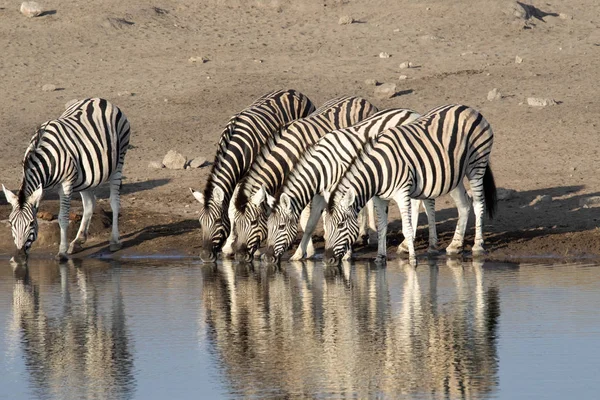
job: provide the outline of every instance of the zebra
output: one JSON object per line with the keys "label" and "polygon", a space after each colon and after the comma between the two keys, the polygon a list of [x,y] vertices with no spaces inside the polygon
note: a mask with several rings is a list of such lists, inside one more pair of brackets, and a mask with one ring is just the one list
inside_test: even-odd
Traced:
{"label": "zebra", "polygon": [[[470,209],[470,200],[463,183],[465,176],[470,183],[476,220],[475,242],[472,250],[474,255],[484,254],[482,219],[485,207],[490,217],[494,216],[497,204],[495,183],[489,161],[493,140],[493,133],[490,125],[478,111],[463,105],[446,105],[437,108],[410,124],[386,130],[376,141],[368,142],[363,151],[346,172],[330,195],[324,218],[325,232],[325,261],[327,265],[336,263],[347,250],[358,233],[356,215],[369,199],[373,198],[376,202],[385,203],[391,199],[396,200],[401,212],[403,234],[407,243],[410,263],[416,263],[410,214],[410,198],[431,199],[449,193],[457,205],[459,217],[453,239],[446,250],[446,254],[456,254],[462,251],[466,226]],[[378,259],[385,259],[386,254],[383,246],[384,252],[378,252]]]}
{"label": "zebra", "polygon": [[232,233],[234,237],[233,248],[238,258],[250,261],[266,235],[267,215],[269,211],[267,199],[277,192],[286,177],[306,148],[316,142],[320,137],[333,130],[347,127],[359,122],[377,112],[377,108],[363,98],[351,96],[346,96],[330,100],[306,118],[295,121],[287,125],[277,134],[269,138],[247,174],[240,183],[237,195],[234,199],[233,226]]}
{"label": "zebra", "polygon": [[223,247],[223,243],[230,232],[230,224],[232,209],[230,202],[235,188],[241,178],[247,173],[259,150],[266,140],[284,125],[294,120],[307,116],[316,109],[309,98],[296,90],[277,90],[262,96],[242,111],[231,118],[222,133],[213,165],[203,193],[190,189],[191,193],[201,205],[199,216],[201,239],[200,258],[205,262],[215,262],[218,251]]}
{"label": "zebra", "polygon": [[[273,202],[272,210],[267,222],[267,249],[262,259],[270,264],[278,261],[297,235],[297,227],[301,212],[307,204],[311,203],[310,215],[299,247],[290,260],[299,260],[305,257],[311,257],[314,251],[309,246],[311,235],[315,228],[325,204],[323,196],[334,187],[352,161],[362,149],[367,140],[378,137],[382,131],[395,126],[412,122],[421,115],[413,111],[405,109],[389,109],[377,113],[365,120],[351,127],[331,132],[327,134],[305,152],[287,178]],[[437,247],[437,238],[433,202],[424,202],[428,213],[431,249]],[[378,234],[385,236],[385,232],[378,230]],[[414,206],[414,211],[418,214],[418,207]]]}
{"label": "zebra", "polygon": [[[98,98],[80,100],[68,107],[59,118],[44,123],[37,130],[26,150],[23,161],[23,174],[21,186],[17,195],[2,186],[5,196],[12,209],[9,217],[12,233],[17,250],[16,259],[26,261],[30,248],[38,235],[37,213],[43,192],[57,186],[60,199],[60,209],[58,218],[60,229],[60,243],[57,258],[65,260],[67,256],[81,250],[87,239],[89,227],[96,199],[94,193],[95,188],[105,182],[110,182],[110,201],[112,212],[112,232],[110,238],[110,251],[116,251],[120,249],[118,222],[123,163],[130,142],[130,124],[124,113],[117,107],[104,99]],[[68,246],[67,233],[71,197],[74,192],[80,192],[83,205],[83,216],[75,239]]]}

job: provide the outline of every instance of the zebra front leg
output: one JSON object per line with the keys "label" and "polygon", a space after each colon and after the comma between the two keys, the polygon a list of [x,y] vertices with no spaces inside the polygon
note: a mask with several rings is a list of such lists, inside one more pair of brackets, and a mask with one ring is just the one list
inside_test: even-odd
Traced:
{"label": "zebra front leg", "polygon": [[380,262],[385,261],[387,257],[387,235],[388,215],[389,201],[384,200],[376,196],[371,199],[376,213],[377,213],[377,227],[378,245],[378,249],[377,256],[375,261]]}
{"label": "zebra front leg", "polygon": [[455,255],[460,254],[463,250],[464,240],[470,209],[470,200],[464,186],[463,181],[454,189],[449,193],[455,202],[458,209],[459,218],[451,244],[446,249],[446,253],[449,255]]}
{"label": "zebra front leg", "polygon": [[110,178],[110,202],[112,213],[112,228],[109,249],[112,252],[118,251],[123,246],[119,239],[118,219],[120,210],[120,193],[122,182],[122,176],[121,167],[120,165]]}
{"label": "zebra front leg", "polygon": [[402,220],[402,232],[405,238],[406,244],[408,248],[409,257],[409,261],[412,265],[416,264],[416,258],[414,246],[414,233],[411,221],[411,200],[408,195],[407,190],[400,190],[394,195],[394,199],[399,206]]}
{"label": "zebra front leg", "polygon": [[234,253],[233,249],[233,245],[235,238],[233,224],[235,213],[235,198],[236,200],[241,186],[238,184],[235,188],[230,201],[228,208],[228,213],[229,221],[231,222],[229,234],[221,250],[223,257],[229,258],[233,257]]}
{"label": "zebra front leg", "polygon": [[474,179],[470,180],[470,184],[473,197],[473,207],[475,215],[476,226],[475,227],[475,237],[474,244],[472,248],[472,252],[473,256],[480,256],[486,253],[484,246],[483,231],[483,217],[485,206],[484,200],[485,201],[483,189],[483,179]]}
{"label": "zebra front leg", "polygon": [[[318,223],[318,221],[326,204],[324,199],[325,198],[319,195],[315,195],[309,205],[303,211],[301,215],[301,226],[303,230],[303,235],[299,246],[296,251],[290,259],[292,261],[298,261],[305,257],[308,258],[313,257],[315,252],[312,240],[312,235]],[[309,215],[303,227],[302,225],[302,218],[308,208],[309,212]]]}
{"label": "zebra front leg", "polygon": [[[413,231],[415,235],[418,228],[418,219],[420,211],[421,204],[421,200],[415,199],[411,199],[411,220],[413,228]],[[409,254],[409,248],[405,238],[402,243],[398,246],[397,253],[402,254]]]}
{"label": "zebra front leg", "polygon": [[76,238],[70,243],[67,254],[72,254],[78,252],[82,250],[82,246],[86,241],[88,236],[89,228],[95,205],[96,201],[96,198],[93,192],[89,191],[81,191],[80,194],[82,199],[83,209],[83,216]]}
{"label": "zebra front leg", "polygon": [[63,183],[59,188],[59,195],[60,207],[58,219],[60,230],[60,244],[58,253],[55,258],[60,261],[68,260],[67,251],[68,240],[67,236],[69,221],[70,205],[72,193],[72,188],[70,183]]}
{"label": "zebra front leg", "polygon": [[[429,241],[428,254],[434,255],[439,253],[437,231],[436,227],[435,206],[435,199],[428,199],[421,202],[424,206],[426,214],[428,220],[429,236]],[[417,224],[415,224],[415,233]]]}

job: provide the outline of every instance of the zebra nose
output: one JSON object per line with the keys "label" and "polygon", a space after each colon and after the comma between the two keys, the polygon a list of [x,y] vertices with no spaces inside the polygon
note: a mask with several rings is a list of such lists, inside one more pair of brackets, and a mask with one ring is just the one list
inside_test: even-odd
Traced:
{"label": "zebra nose", "polygon": [[203,248],[200,252],[200,257],[203,262],[215,262],[216,260],[216,254],[210,250],[204,249]]}
{"label": "zebra nose", "polygon": [[334,253],[332,249],[326,249],[324,255],[324,261],[326,266],[331,266],[336,265],[338,261],[336,258]]}
{"label": "zebra nose", "polygon": [[22,248],[17,250],[15,253],[13,258],[15,262],[20,263],[26,262],[28,258],[28,254],[24,247]]}

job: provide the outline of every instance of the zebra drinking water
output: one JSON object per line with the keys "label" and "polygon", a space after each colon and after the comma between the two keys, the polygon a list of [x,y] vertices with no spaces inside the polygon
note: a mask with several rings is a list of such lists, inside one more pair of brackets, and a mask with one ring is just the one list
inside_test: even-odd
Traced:
{"label": "zebra drinking water", "polygon": [[[389,128],[408,123],[417,119],[420,115],[414,111],[403,109],[389,109],[377,113],[365,120],[351,127],[331,132],[327,134],[305,152],[284,182],[274,203],[268,222],[267,250],[263,258],[266,262],[275,263],[291,244],[297,234],[298,220],[303,209],[311,202],[310,216],[308,219],[300,245],[290,260],[298,260],[304,257],[310,257],[314,251],[309,246],[311,237],[325,204],[323,196],[326,192],[332,190],[347,168],[360,152],[367,141],[376,137]],[[432,202],[426,203],[429,223],[431,248],[438,246]],[[413,209],[418,213],[418,206]]]}
{"label": "zebra drinking water", "polygon": [[[235,187],[248,171],[258,152],[266,140],[286,124],[294,120],[305,117],[315,110],[313,103],[303,94],[294,90],[279,90],[266,94],[258,99],[248,107],[231,118],[220,138],[214,163],[203,193],[190,189],[195,198],[201,203],[199,219],[202,238],[200,256],[203,261],[212,262],[216,261],[217,252],[221,249],[226,238],[230,233],[230,222],[232,210],[230,203]],[[228,242],[232,241],[231,237]]]}
{"label": "zebra drinking water", "polygon": [[370,116],[377,111],[376,107],[363,98],[346,96],[328,101],[317,110],[307,117],[293,122],[285,127],[278,133],[269,138],[256,159],[247,175],[240,182],[236,197],[234,197],[233,227],[232,232],[234,239],[233,247],[238,258],[250,261],[266,235],[268,209],[267,198],[272,196],[279,190],[285,178],[292,169],[306,148],[315,143],[320,137],[333,130],[347,127],[355,124]]}
{"label": "zebra drinking water", "polygon": [[[110,202],[113,215],[110,242],[110,251],[120,250],[118,223],[123,162],[129,145],[130,127],[128,120],[121,110],[106,100],[98,98],[80,100],[68,107],[59,118],[42,124],[30,141],[23,160],[23,176],[21,186],[16,195],[3,186],[3,190],[7,200],[12,205],[12,211],[9,217],[13,236],[17,249],[17,259],[26,260],[31,246],[36,239],[38,233],[37,212],[43,191],[57,186],[60,199],[60,210],[58,219],[60,228],[60,243],[57,257],[63,259],[69,254],[79,251],[86,240],[95,202],[94,188],[105,182],[110,182]],[[74,192],[80,192],[83,205],[83,217],[76,237],[67,247],[67,231],[71,197]]]}
{"label": "zebra drinking water", "polygon": [[[358,233],[357,212],[372,198],[383,204],[393,198],[398,204],[401,212],[403,234],[406,240],[411,262],[416,262],[410,213],[410,198],[433,199],[447,193],[451,195],[458,207],[459,217],[453,240],[446,250],[447,254],[456,254],[462,250],[470,204],[463,182],[464,176],[470,181],[476,220],[476,231],[473,255],[484,254],[482,223],[484,207],[492,218],[496,208],[496,189],[491,169],[488,163],[493,141],[493,133],[489,124],[479,112],[464,105],[446,105],[433,110],[412,123],[387,130],[374,141],[370,142],[347,170],[330,197],[324,218],[325,230],[325,264],[336,264],[349,248]],[[379,260],[386,257],[385,246],[378,253]]]}

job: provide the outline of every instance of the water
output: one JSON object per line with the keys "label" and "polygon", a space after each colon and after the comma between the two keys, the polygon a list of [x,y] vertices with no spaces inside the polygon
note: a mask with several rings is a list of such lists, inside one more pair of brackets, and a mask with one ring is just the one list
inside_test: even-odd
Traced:
{"label": "water", "polygon": [[284,264],[279,268],[226,263],[215,266],[171,259],[155,261],[107,262],[90,259],[62,264],[32,260],[27,271],[14,271],[5,260],[0,268],[0,399],[97,399],[298,398],[371,398],[416,399],[469,398],[533,399],[597,398],[600,387],[600,269],[598,265],[527,265],[439,261],[413,268],[400,261],[391,261],[384,267],[362,262],[335,269],[313,262]]}

